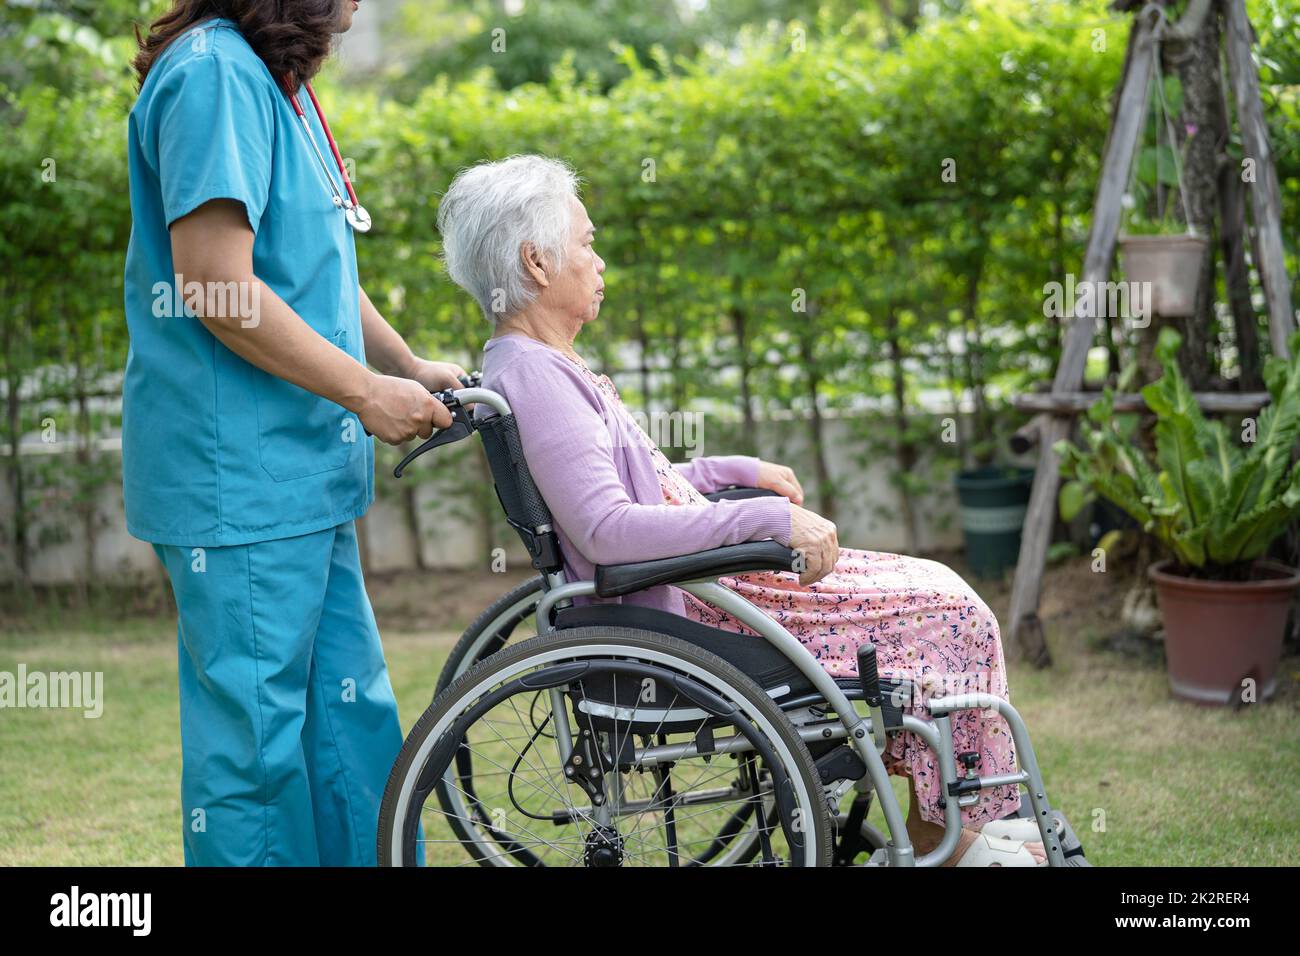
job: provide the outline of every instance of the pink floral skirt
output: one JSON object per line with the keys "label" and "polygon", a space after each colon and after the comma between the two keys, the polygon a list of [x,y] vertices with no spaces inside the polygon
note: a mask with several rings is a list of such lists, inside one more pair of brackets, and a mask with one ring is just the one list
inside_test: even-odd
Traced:
{"label": "pink floral skirt", "polygon": [[[937,561],[888,553],[841,548],[834,571],[807,587],[791,572],[754,572],[718,580],[772,617],[803,643],[832,677],[857,676],[856,648],[868,640],[876,646],[880,676],[907,679],[917,688],[914,700],[904,702],[903,712],[926,717],[925,700],[945,694],[984,692],[1009,700],[1005,664],[997,621],[985,603],[955,571]],[[1014,743],[1004,719],[995,712],[966,710],[951,715],[954,754],[973,750],[981,756],[976,768],[981,777],[1016,772]],[[905,731],[892,735],[884,757],[889,771],[911,777],[923,820],[944,822],[938,801],[942,788],[936,759],[924,741]],[[1017,811],[1020,803],[1019,786],[1011,785],[981,791],[979,803],[961,809],[962,824],[973,829]],[[687,617],[710,626],[758,636],[732,616],[684,593]]]}

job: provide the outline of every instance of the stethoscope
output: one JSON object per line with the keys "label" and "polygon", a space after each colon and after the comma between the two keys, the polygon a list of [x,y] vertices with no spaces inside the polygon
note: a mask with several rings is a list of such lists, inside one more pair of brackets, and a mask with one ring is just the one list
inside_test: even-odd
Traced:
{"label": "stethoscope", "polygon": [[346,197],[340,193],[327,163],[316,142],[303,108],[297,96],[285,82],[285,91],[301,124],[303,130],[324,174],[335,206],[343,209],[347,222],[355,231],[363,233],[370,231],[372,223],[370,215],[360,204],[336,143],[310,83],[304,83],[337,165],[347,193]]}

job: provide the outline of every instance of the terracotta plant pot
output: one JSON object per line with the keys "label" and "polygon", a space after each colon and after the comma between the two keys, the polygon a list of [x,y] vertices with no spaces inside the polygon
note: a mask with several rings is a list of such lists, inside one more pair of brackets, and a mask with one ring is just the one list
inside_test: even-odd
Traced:
{"label": "terracotta plant pot", "polygon": [[1256,700],[1261,701],[1273,695],[1291,597],[1300,582],[1300,571],[1274,561],[1260,561],[1254,564],[1258,580],[1240,582],[1191,578],[1174,572],[1174,561],[1160,561],[1147,571],[1155,584],[1165,630],[1165,647],[1170,685],[1174,696],[1204,704],[1232,705],[1242,700],[1243,682],[1250,677],[1254,682]]}
{"label": "terracotta plant pot", "polygon": [[1149,282],[1151,286],[1150,308],[1157,314],[1168,317],[1185,317],[1194,314],[1196,295],[1207,243],[1206,237],[1189,234],[1127,235],[1119,238],[1125,280],[1132,282]]}

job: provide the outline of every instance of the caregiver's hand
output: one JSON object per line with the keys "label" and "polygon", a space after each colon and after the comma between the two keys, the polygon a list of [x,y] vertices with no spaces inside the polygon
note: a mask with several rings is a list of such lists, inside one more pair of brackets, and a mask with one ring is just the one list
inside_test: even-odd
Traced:
{"label": "caregiver's hand", "polygon": [[839,549],[836,526],[824,518],[797,505],[791,504],[791,528],[790,547],[801,553],[804,568],[799,575],[800,584],[806,585],[816,582],[831,572],[838,558]]}
{"label": "caregiver's hand", "polygon": [[416,380],[430,392],[440,391],[447,388],[458,389],[464,387],[458,378],[467,374],[465,369],[457,364],[450,362],[433,361],[415,358],[406,371],[406,377]]}
{"label": "caregiver's hand", "polygon": [[792,469],[788,467],[765,461],[760,459],[756,481],[757,487],[773,491],[787,498],[796,505],[801,505],[803,500],[803,494],[801,486]]}
{"label": "caregiver's hand", "polygon": [[388,444],[400,444],[416,437],[429,438],[435,428],[445,428],[452,424],[451,414],[445,406],[434,398],[422,383],[410,378],[372,374],[365,397],[356,411],[366,431]]}

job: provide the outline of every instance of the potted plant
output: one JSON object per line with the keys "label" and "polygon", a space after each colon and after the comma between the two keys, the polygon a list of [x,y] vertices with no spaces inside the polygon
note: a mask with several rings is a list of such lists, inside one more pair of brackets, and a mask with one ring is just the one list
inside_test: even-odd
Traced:
{"label": "potted plant", "polygon": [[[1152,111],[1152,121],[1155,125],[1157,143],[1140,150],[1130,191],[1124,198],[1124,205],[1130,211],[1125,230],[1118,240],[1125,279],[1131,283],[1149,283],[1151,294],[1148,302],[1153,312],[1166,317],[1186,317],[1194,314],[1201,271],[1204,266],[1208,241],[1171,216],[1170,194],[1175,190],[1184,198],[1180,158],[1170,144],[1159,142],[1162,124],[1173,135],[1168,118],[1178,114],[1181,102],[1181,88],[1177,77],[1165,77],[1165,85],[1157,88],[1159,109]],[[1184,148],[1197,133],[1196,126],[1188,124]],[[1149,218],[1145,212],[1153,207],[1156,215]]]}
{"label": "potted plant", "polygon": [[1194,314],[1196,294],[1207,247],[1206,238],[1169,222],[1131,218],[1127,232],[1119,238],[1122,267],[1127,283],[1148,283],[1151,291],[1148,301],[1152,312],[1167,317],[1186,317]]}
{"label": "potted plant", "polygon": [[1062,488],[1062,503],[1076,506],[1094,493],[1119,506],[1171,553],[1150,568],[1164,625],[1170,687],[1176,696],[1204,703],[1229,704],[1245,699],[1263,700],[1273,693],[1289,606],[1300,577],[1297,569],[1263,558],[1270,544],[1300,512],[1300,468],[1292,467],[1292,454],[1300,428],[1300,333],[1291,340],[1291,360],[1269,359],[1264,375],[1272,403],[1247,427],[1244,448],[1220,421],[1206,421],[1176,364],[1180,335],[1168,328],[1162,330],[1155,351],[1164,375],[1141,392],[1155,419],[1155,463],[1135,443],[1136,415],[1115,415],[1111,389],[1089,409],[1082,430],[1086,450],[1064,441],[1055,446],[1069,481]]}

